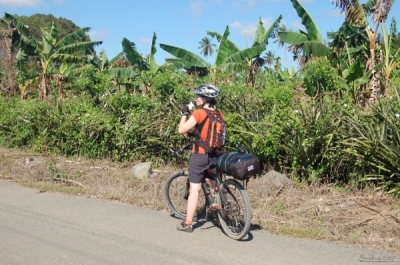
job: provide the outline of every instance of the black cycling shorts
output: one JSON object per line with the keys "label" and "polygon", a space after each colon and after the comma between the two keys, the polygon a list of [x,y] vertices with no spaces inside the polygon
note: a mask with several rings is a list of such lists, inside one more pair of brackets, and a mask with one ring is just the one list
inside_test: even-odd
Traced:
{"label": "black cycling shorts", "polygon": [[209,169],[213,170],[216,169],[217,164],[218,160],[218,156],[213,154],[198,154],[192,153],[190,157],[189,166],[189,181],[192,183],[201,183],[203,180],[205,176],[205,170]]}

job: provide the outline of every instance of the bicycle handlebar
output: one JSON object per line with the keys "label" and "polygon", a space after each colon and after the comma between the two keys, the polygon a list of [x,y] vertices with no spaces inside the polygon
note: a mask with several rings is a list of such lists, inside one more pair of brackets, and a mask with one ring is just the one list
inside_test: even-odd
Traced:
{"label": "bicycle handlebar", "polygon": [[191,150],[193,145],[196,142],[194,141],[191,142],[180,149],[178,150],[172,150],[171,148],[170,152],[171,151],[173,155],[176,155],[181,153],[186,150]]}

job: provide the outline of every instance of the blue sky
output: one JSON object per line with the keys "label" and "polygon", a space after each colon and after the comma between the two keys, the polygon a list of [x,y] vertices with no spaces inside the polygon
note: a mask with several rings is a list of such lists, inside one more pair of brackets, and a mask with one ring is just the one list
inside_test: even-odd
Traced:
{"label": "blue sky", "polygon": [[[229,39],[235,43],[239,48],[243,49],[251,46],[258,22],[261,17],[266,30],[280,15],[284,16],[282,22],[289,29],[296,30],[305,28],[301,25],[301,20],[289,0],[206,0],[190,1],[176,0],[172,1],[160,0],[104,0],[0,0],[0,15],[6,13],[29,16],[37,13],[42,14],[51,14],[57,17],[62,17],[70,20],[80,27],[91,27],[89,34],[92,40],[102,40],[103,44],[96,50],[105,49],[110,60],[122,50],[121,42],[124,37],[136,44],[138,51],[144,55],[148,54],[150,50],[150,42],[154,31],[157,35],[157,52],[155,56],[156,63],[161,65],[165,59],[172,56],[159,47],[160,43],[181,47],[199,55],[199,43],[203,37],[208,36],[206,31],[224,32],[226,26],[229,26],[230,32]],[[336,31],[343,22],[344,17],[330,0],[300,0],[302,4],[314,21],[325,39],[327,31]],[[267,49],[273,51],[275,55],[282,57],[282,67],[298,66],[293,61],[290,53],[285,52],[286,48],[278,47],[271,39]],[[388,21],[400,11],[399,1],[395,1],[389,16]],[[211,57],[207,60],[212,64],[215,58]],[[213,38],[212,42],[217,45],[217,41]],[[399,24],[400,19],[396,17]],[[361,3],[367,2],[360,0]]]}

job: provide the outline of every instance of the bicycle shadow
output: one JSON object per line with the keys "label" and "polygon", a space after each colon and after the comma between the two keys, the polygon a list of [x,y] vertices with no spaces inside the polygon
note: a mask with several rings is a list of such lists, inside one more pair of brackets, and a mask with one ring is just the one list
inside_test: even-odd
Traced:
{"label": "bicycle shadow", "polygon": [[[206,221],[201,221],[194,224],[193,226],[194,230],[195,228],[199,228],[205,230],[207,230],[213,228],[222,229],[218,222],[215,220],[208,220]],[[237,241],[247,242],[252,241],[254,237],[252,233],[252,231],[255,231],[262,230],[262,226],[259,224],[251,224],[250,229],[247,235],[243,238]],[[202,227],[209,223],[213,224],[211,225],[206,227]]]}
{"label": "bicycle shadow", "polygon": [[[193,229],[200,229],[205,230],[217,228],[222,230],[222,229],[218,222],[214,219],[209,219],[211,220],[201,220],[193,223]],[[255,224],[251,223],[250,229],[247,235],[243,238],[237,241],[247,242],[253,240],[254,236],[253,237],[252,231],[255,231],[262,230],[262,226],[259,224]],[[171,217],[178,220],[183,221],[182,219],[177,217],[172,213],[170,216]]]}

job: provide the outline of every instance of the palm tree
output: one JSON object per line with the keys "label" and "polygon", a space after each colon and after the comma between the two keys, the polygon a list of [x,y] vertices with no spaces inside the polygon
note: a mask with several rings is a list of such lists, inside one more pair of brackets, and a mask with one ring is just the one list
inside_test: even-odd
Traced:
{"label": "palm tree", "polygon": [[265,61],[266,64],[270,66],[274,64],[276,59],[275,57],[275,53],[271,51],[268,51],[264,57]]}
{"label": "palm tree", "polygon": [[207,58],[212,55],[214,51],[213,47],[216,47],[216,45],[212,43],[211,44],[211,39],[206,36],[207,37],[201,38],[203,39],[199,42],[200,46],[197,48],[201,50],[200,53],[200,54],[204,54],[202,55]]}

